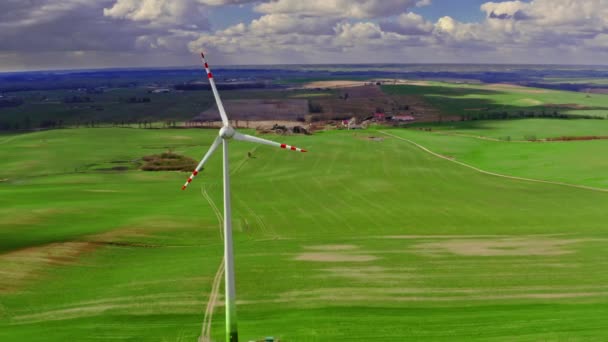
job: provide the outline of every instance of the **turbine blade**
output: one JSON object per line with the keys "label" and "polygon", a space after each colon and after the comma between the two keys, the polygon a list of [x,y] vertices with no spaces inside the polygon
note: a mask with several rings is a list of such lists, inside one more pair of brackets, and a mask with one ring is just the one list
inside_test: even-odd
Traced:
{"label": "turbine blade", "polygon": [[183,184],[182,190],[185,190],[187,187],[192,181],[194,177],[198,174],[200,170],[208,160],[213,153],[217,148],[221,142],[222,138],[218,136],[214,141],[209,149],[195,169],[184,185]]}
{"label": "turbine blade", "polygon": [[307,150],[298,148],[297,147],[279,143],[272,141],[253,136],[248,135],[239,133],[240,132],[235,132],[233,138],[237,140],[244,141],[252,142],[262,144],[264,144],[290,150],[300,152],[307,152]]}
{"label": "turbine blade", "polygon": [[212,74],[206,59],[204,53],[201,52],[201,56],[203,60],[204,66],[215,98],[220,115],[224,126],[229,126],[229,121],[222,102],[220,97]]}

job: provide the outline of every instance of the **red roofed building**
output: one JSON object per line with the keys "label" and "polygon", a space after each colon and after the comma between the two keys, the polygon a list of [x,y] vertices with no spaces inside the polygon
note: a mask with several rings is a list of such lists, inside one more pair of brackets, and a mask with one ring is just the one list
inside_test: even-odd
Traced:
{"label": "red roofed building", "polygon": [[375,112],[374,117],[375,120],[380,122],[385,121],[386,117],[387,116],[383,113],[376,113]]}

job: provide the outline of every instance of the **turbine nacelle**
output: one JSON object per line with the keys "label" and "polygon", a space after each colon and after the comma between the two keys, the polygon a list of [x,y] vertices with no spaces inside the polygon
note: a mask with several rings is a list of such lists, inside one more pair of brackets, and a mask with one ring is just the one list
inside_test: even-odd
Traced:
{"label": "turbine nacelle", "polygon": [[229,139],[233,138],[236,132],[232,126],[223,126],[219,131],[219,136],[223,139]]}

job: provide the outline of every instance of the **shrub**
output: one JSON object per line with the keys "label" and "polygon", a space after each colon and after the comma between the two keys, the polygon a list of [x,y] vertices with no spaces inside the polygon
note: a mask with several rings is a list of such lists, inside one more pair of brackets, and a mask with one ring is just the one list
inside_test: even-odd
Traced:
{"label": "shrub", "polygon": [[195,168],[197,164],[195,160],[191,158],[170,152],[165,152],[160,154],[144,156],[142,159],[146,162],[141,166],[141,170],[148,171],[191,171]]}

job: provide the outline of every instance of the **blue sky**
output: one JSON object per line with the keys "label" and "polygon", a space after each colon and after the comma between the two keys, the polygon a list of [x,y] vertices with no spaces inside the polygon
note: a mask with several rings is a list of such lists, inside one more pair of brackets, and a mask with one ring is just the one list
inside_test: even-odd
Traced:
{"label": "blue sky", "polygon": [[428,6],[415,9],[413,11],[432,21],[435,21],[444,16],[450,16],[455,19],[462,22],[481,22],[485,17],[484,13],[480,10],[480,6],[489,1],[477,0],[435,0]]}
{"label": "blue sky", "polygon": [[0,8],[0,71],[69,68],[196,65],[197,53],[203,49],[218,64],[354,63],[497,63],[520,64],[606,64],[608,60],[608,0],[534,0],[526,1],[440,0],[90,0],[2,0]]}
{"label": "blue sky", "polygon": [[[448,15],[459,21],[468,22],[481,22],[485,17],[484,13],[480,10],[480,6],[487,1],[483,0],[433,0],[429,6],[413,9],[412,11],[421,15],[430,20],[435,21],[444,16]],[[222,29],[243,22],[249,22],[259,17],[259,13],[254,13],[254,3],[249,4],[217,7],[212,9],[209,18],[213,29]]]}
{"label": "blue sky", "polygon": [[[413,9],[412,11],[430,20],[435,21],[444,16],[450,16],[457,20],[464,22],[481,22],[485,17],[484,13],[480,10],[480,6],[489,1],[481,0],[433,0],[431,4],[427,6]],[[249,4],[224,6],[213,8],[210,11],[209,20],[213,29],[224,29],[230,26],[238,24],[242,22],[249,22],[261,16],[254,11],[254,3]]]}
{"label": "blue sky", "polygon": [[250,22],[259,17],[259,14],[254,12],[253,8],[253,4],[246,4],[244,5],[240,5],[224,6],[213,8],[210,11],[209,20],[213,29],[224,29],[230,26],[238,24],[242,22]]}

